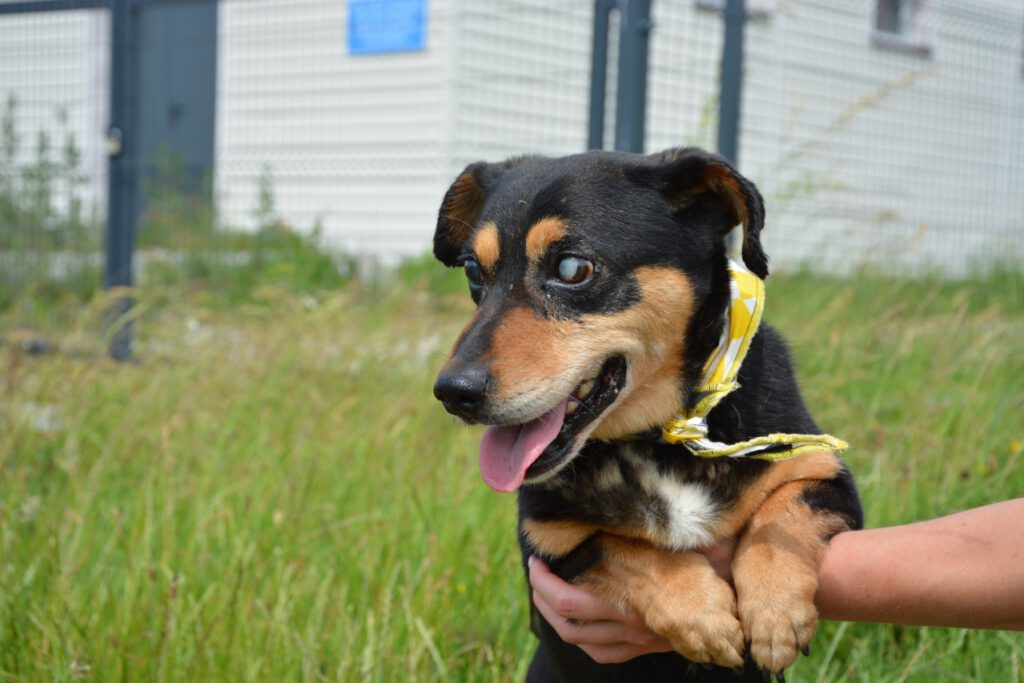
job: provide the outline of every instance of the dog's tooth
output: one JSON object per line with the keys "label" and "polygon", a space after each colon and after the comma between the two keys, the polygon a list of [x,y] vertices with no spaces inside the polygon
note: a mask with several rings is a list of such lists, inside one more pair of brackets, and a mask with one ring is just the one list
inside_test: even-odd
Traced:
{"label": "dog's tooth", "polygon": [[571,399],[567,402],[566,410],[565,411],[566,415],[570,415],[574,413],[580,405],[578,401]]}
{"label": "dog's tooth", "polygon": [[576,394],[579,398],[584,398],[590,394],[594,387],[594,380],[587,380],[581,383],[577,389]]}

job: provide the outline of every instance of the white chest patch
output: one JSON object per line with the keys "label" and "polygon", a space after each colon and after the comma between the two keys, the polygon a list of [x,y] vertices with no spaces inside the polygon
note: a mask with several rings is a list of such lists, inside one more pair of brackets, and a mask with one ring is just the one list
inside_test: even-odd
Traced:
{"label": "white chest patch", "polygon": [[680,481],[673,477],[660,473],[655,463],[639,456],[628,447],[623,447],[623,454],[627,463],[631,467],[645,492],[662,499],[668,518],[667,529],[662,518],[652,515],[649,525],[651,536],[672,549],[683,550],[709,545],[715,540],[710,530],[717,517],[717,509],[705,487],[697,483]]}
{"label": "white chest patch", "polygon": [[664,501],[668,514],[667,544],[678,550],[690,549],[711,544],[714,539],[709,529],[717,517],[715,506],[703,485],[687,482],[680,482],[669,477],[659,477],[653,489]]}

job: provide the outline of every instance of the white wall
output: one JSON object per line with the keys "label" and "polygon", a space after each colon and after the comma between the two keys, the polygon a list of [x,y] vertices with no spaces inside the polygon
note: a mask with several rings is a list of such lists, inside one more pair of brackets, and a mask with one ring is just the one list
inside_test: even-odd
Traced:
{"label": "white wall", "polygon": [[1024,81],[1021,62],[1024,33],[1024,4],[1010,0],[977,0],[968,7],[956,2],[932,2],[927,28],[933,39],[933,51],[927,58],[872,46],[869,29],[873,2],[785,1],[772,19],[750,25],[745,76],[741,165],[759,183],[769,200],[769,225],[765,235],[769,252],[781,266],[824,261],[830,268],[847,269],[866,263],[909,270],[937,269],[964,275],[976,262],[995,256],[1007,259],[1024,254]]}
{"label": "white wall", "polygon": [[[406,54],[351,56],[346,51],[347,3],[343,0],[220,0],[215,192],[223,225],[252,227],[259,177],[266,166],[273,177],[278,212],[288,224],[306,231],[319,222],[330,245],[383,261],[428,250],[440,197],[457,172],[468,162],[526,153],[566,154],[586,145],[593,1],[589,0],[430,0],[426,49]],[[872,0],[778,0],[768,18],[748,23],[740,166],[761,187],[769,202],[765,240],[776,265],[790,267],[811,262],[846,268],[867,262],[908,270],[937,267],[958,275],[994,252],[1008,259],[1024,256],[1024,4],[1017,0],[931,0],[927,26],[934,45],[929,58],[885,50],[871,44]],[[107,118],[109,29],[104,11],[8,16],[0,18],[0,96],[17,93],[25,162],[38,130],[49,131],[57,148],[69,132],[81,143],[91,178],[87,202],[102,206],[106,183],[104,138]],[[696,8],[692,0],[655,0],[648,89],[647,148],[652,151],[683,144],[715,145],[722,24],[717,14]],[[608,73],[609,101],[614,102],[615,66]]]}
{"label": "white wall", "polygon": [[502,2],[461,1],[454,16],[454,56],[450,85],[455,105],[449,138],[450,172],[457,173],[465,164],[482,159],[494,161],[526,153],[561,155],[584,151],[587,138],[591,39],[593,0],[509,0]]}
{"label": "white wall", "polygon": [[448,85],[451,20],[443,0],[431,1],[426,50],[407,54],[352,56],[346,53],[347,3],[335,0],[222,0],[220,4],[216,170],[215,188],[223,224],[251,227],[258,179],[265,166],[271,170],[279,215],[294,228],[306,230],[319,221],[329,242],[348,251],[387,260],[424,251],[445,183],[445,133],[450,113],[445,95]]}
{"label": "white wall", "polygon": [[[81,152],[80,168],[89,180],[77,192],[87,216],[92,212],[104,217],[106,200],[106,130],[109,116],[109,21],[106,11],[83,11],[6,15],[0,16],[0,112],[5,109],[9,94],[17,98],[15,121],[20,144],[17,165],[24,166],[37,162],[37,140],[41,132],[49,136],[51,148],[49,159],[55,163],[61,161],[63,148],[70,135]],[[57,204],[62,207],[68,195],[58,186]]]}

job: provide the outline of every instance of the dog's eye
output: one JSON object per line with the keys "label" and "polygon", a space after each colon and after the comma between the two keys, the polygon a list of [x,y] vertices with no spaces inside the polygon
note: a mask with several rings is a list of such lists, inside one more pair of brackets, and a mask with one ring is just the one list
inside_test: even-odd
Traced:
{"label": "dog's eye", "polygon": [[467,278],[472,285],[483,285],[483,275],[482,270],[477,260],[473,258],[467,258],[464,263],[464,270]]}
{"label": "dog's eye", "polygon": [[565,256],[558,261],[556,275],[558,280],[567,284],[578,284],[583,282],[590,278],[594,271],[594,266],[590,261],[576,256]]}

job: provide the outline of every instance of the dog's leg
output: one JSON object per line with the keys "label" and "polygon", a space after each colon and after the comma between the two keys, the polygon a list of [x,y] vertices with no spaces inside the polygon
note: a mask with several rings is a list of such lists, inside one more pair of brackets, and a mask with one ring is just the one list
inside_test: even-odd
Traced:
{"label": "dog's leg", "polygon": [[738,544],[732,566],[740,619],[752,658],[762,668],[774,674],[789,666],[810,642],[815,631],[818,615],[814,602],[819,565],[828,540],[833,534],[850,527],[841,515],[827,510],[814,509],[806,502],[804,494],[809,486],[819,486],[825,482],[793,481],[780,487],[756,510]]}
{"label": "dog's leg", "polygon": [[743,666],[743,635],[736,613],[735,595],[730,585],[717,575],[704,555],[693,552],[682,552],[660,549],[641,541],[603,534],[595,538],[600,550],[601,561],[581,574],[574,582],[613,604],[627,606],[640,614],[651,629],[668,640],[675,650],[693,662],[715,664],[728,667]]}

